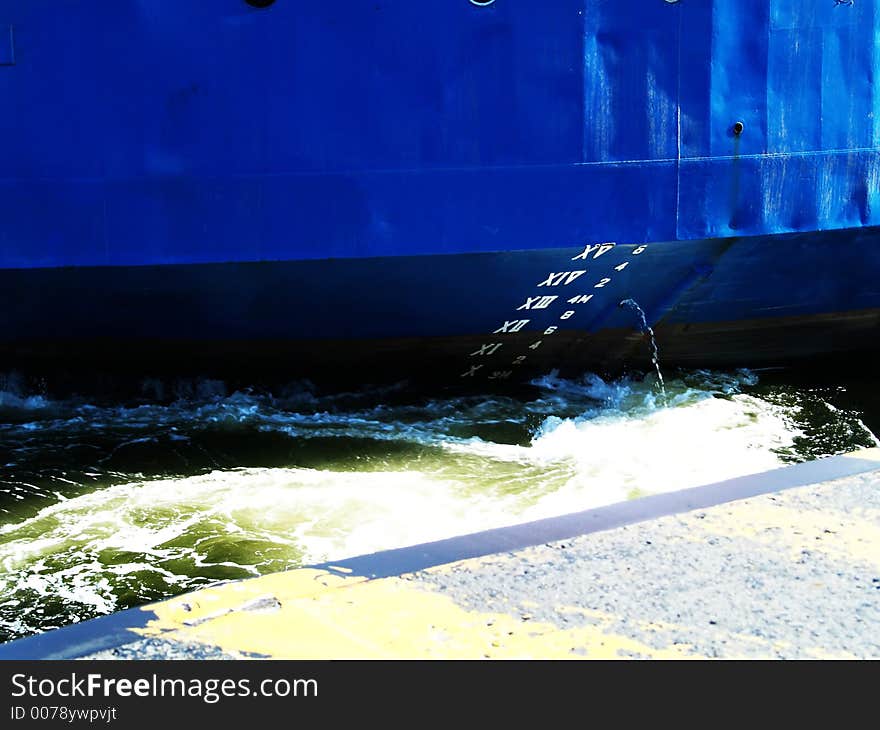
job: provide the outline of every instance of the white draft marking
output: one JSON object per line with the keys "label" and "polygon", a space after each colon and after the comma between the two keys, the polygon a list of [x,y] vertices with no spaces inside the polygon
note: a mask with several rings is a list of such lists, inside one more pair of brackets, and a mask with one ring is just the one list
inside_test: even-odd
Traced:
{"label": "white draft marking", "polygon": [[584,251],[571,259],[572,260],[587,260],[591,253],[593,257],[594,260],[615,247],[617,243],[610,242],[587,245],[584,249]]}
{"label": "white draft marking", "polygon": [[512,375],[512,371],[495,371],[487,377],[491,380],[496,379],[507,379]]}
{"label": "white draft marking", "polygon": [[559,297],[555,295],[553,296],[546,296],[528,297],[524,304],[517,308],[517,311],[534,309],[535,310],[548,308],[550,304]]}
{"label": "white draft marking", "polygon": [[482,345],[477,351],[470,353],[470,357],[479,356],[492,355],[500,348],[502,347],[502,343],[490,343]]}
{"label": "white draft marking", "polygon": [[575,271],[567,271],[556,273],[550,273],[544,281],[538,284],[539,287],[546,286],[556,286],[563,285],[567,286],[581,276],[586,273],[586,270],[579,270]]}
{"label": "white draft marking", "polygon": [[506,333],[515,333],[520,331],[530,320],[526,319],[527,320],[519,320],[507,321],[499,328],[493,332],[493,334]]}
{"label": "white draft marking", "polygon": [[[544,280],[537,284],[538,287],[549,287],[568,286],[588,272],[586,269],[549,273]],[[583,251],[571,259],[572,261],[596,259],[615,248],[617,244],[613,242],[606,242],[585,245]],[[516,311],[546,310],[560,297],[555,295],[540,296],[526,296],[524,303],[517,307]],[[531,320],[527,319],[506,320],[493,334],[519,333]],[[470,353],[470,357],[483,357],[493,355],[503,346],[499,341],[486,344],[482,344],[477,351]],[[585,304],[594,298],[594,294],[578,294],[566,300],[569,305]],[[495,370],[487,377],[491,380],[508,378],[513,374],[513,370]],[[473,377],[484,365],[480,364],[471,366],[460,377]],[[592,287],[603,288],[613,280],[609,277],[603,277]],[[574,316],[576,310],[566,310],[558,317],[562,322]],[[634,256],[642,254],[647,248],[646,243],[635,247],[630,253]],[[518,355],[512,361],[513,366],[522,365],[527,359],[527,355]],[[558,326],[553,325],[546,328],[543,332],[544,337],[557,333]],[[613,267],[615,272],[624,271],[629,265],[629,261],[624,261]],[[531,350],[537,350],[542,344],[544,340],[537,340],[527,347]]]}
{"label": "white draft marking", "polygon": [[476,372],[484,366],[480,364],[478,365],[470,366],[469,370],[460,376],[461,378],[468,377],[474,377]]}

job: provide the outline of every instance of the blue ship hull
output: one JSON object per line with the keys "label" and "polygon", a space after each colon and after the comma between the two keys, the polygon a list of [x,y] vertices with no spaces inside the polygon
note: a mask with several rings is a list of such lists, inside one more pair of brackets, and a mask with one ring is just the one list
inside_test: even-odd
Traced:
{"label": "blue ship hull", "polygon": [[0,314],[0,352],[6,361],[144,361],[180,357],[214,366],[238,358],[296,376],[422,378],[461,383],[516,380],[554,366],[564,371],[644,363],[648,354],[636,315],[619,302],[636,300],[656,333],[664,362],[700,367],[770,364],[830,354],[875,350],[880,319],[880,163],[878,12],[871,2],[836,5],[828,0],[550,0],[499,0],[483,7],[465,0],[304,3],[280,0],[258,9],[241,0],[212,3],[122,0],[98,11],[83,1],[0,2]]}

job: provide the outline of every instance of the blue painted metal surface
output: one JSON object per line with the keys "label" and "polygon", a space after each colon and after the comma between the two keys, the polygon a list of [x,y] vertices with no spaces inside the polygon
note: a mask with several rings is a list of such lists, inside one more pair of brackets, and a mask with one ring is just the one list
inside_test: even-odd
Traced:
{"label": "blue painted metal surface", "polygon": [[14,28],[10,25],[0,23],[0,66],[10,65],[14,65],[15,61],[14,40]]}
{"label": "blue painted metal surface", "polygon": [[[594,241],[625,243],[589,275],[641,244],[650,244],[649,258],[618,273],[593,309],[557,323],[560,328],[589,332],[620,322],[609,308],[618,293],[646,303],[653,321],[677,324],[840,313],[878,308],[876,242],[880,220],[877,9],[871,1],[838,6],[829,0],[500,0],[481,8],[465,0],[306,3],[280,0],[263,10],[240,1],[118,0],[97,12],[83,0],[0,0],[0,20],[15,27],[15,65],[0,67],[0,268],[6,287],[0,297],[0,342],[81,335],[219,339],[451,337],[489,332],[543,276],[567,263],[563,253]],[[198,273],[186,266],[279,261],[275,273],[207,268]],[[134,269],[155,266],[181,267],[166,276],[179,290],[158,289]],[[34,300],[24,270],[42,270],[55,289]],[[561,298],[524,328],[537,330],[566,311]],[[114,281],[94,273],[102,267],[120,267]],[[250,301],[264,297],[244,312],[226,298]]]}

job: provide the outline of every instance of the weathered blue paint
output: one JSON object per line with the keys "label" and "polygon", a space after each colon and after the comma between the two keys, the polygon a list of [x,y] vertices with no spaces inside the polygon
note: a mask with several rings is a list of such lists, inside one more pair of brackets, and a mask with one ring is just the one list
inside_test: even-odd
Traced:
{"label": "weathered blue paint", "polygon": [[[880,120],[874,76],[880,66],[876,4],[835,5],[831,0],[501,0],[481,8],[465,0],[305,3],[281,0],[260,11],[242,1],[120,0],[97,10],[81,0],[0,0],[0,63],[14,51],[14,63],[0,68],[0,271],[0,341],[68,336],[245,339],[452,337],[491,331],[548,271],[558,270],[586,242],[651,243],[650,255],[615,278],[604,303],[563,323],[563,328],[593,332],[623,322],[611,309],[611,292],[644,302],[655,322],[681,323],[829,314],[877,308]],[[274,270],[206,268],[198,273],[187,266],[277,261]],[[35,299],[24,270],[38,270],[52,288]],[[100,275],[101,267],[120,267],[115,279]]]}

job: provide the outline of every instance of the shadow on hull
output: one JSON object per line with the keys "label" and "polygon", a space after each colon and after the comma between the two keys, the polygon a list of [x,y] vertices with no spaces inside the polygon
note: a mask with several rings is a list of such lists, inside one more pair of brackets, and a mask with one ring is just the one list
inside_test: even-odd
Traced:
{"label": "shadow on hull", "polygon": [[[633,371],[647,372],[653,369],[648,335],[634,329],[614,328],[592,334],[564,330],[531,355],[528,362],[517,365],[497,352],[489,356],[478,355],[488,337],[410,338],[380,340],[242,341],[142,340],[40,341],[5,343],[0,347],[0,371],[17,371],[55,393],[94,389],[106,393],[147,378],[218,378],[234,386],[274,385],[306,380],[322,390],[333,391],[375,385],[402,384],[420,390],[466,392],[508,390],[523,387],[535,378],[556,370],[561,377],[574,378],[588,372],[610,377]],[[880,309],[857,312],[717,323],[657,324],[654,329],[662,369],[795,369],[804,371],[873,368],[880,359]],[[534,332],[511,335],[504,343],[510,351],[522,351],[535,340]]]}

